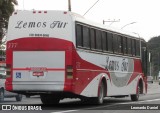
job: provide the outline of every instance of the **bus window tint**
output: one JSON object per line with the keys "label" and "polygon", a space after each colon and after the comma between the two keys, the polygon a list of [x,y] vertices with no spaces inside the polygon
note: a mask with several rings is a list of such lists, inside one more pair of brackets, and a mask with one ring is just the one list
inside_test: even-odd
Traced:
{"label": "bus window tint", "polygon": [[83,26],[83,47],[88,48],[90,48],[90,44],[89,33],[89,28],[85,26]]}
{"label": "bus window tint", "polygon": [[95,41],[96,41],[95,38],[95,30],[91,28],[90,31],[91,44],[91,49],[96,49],[95,44],[96,46]]}
{"label": "bus window tint", "polygon": [[81,24],[76,24],[76,46],[81,48],[82,46],[84,50],[85,49],[88,49],[94,51],[108,52],[111,53],[124,55],[131,56],[139,57],[140,55],[140,41],[132,37],[127,36],[120,35],[122,34],[117,34],[113,32],[107,31],[101,30],[103,29],[98,29],[94,28],[94,26],[85,25]]}
{"label": "bus window tint", "polygon": [[123,54],[127,54],[127,38],[125,37],[123,37],[123,47],[122,51],[123,49]]}
{"label": "bus window tint", "polygon": [[118,35],[117,41],[118,39],[117,43],[118,47],[118,53],[120,53],[121,55],[122,51],[122,45],[123,47],[122,42],[122,37]]}
{"label": "bus window tint", "polygon": [[106,32],[102,32],[102,47],[103,51],[107,51],[108,50],[107,47],[107,37]]}
{"label": "bus window tint", "polygon": [[118,38],[116,34],[114,34],[113,37],[113,47],[114,53],[117,53],[118,51],[118,43],[117,40],[118,42],[117,38]]}
{"label": "bus window tint", "polygon": [[108,44],[107,43],[108,46],[108,51],[113,52],[113,38],[111,33],[107,33],[107,37],[108,41],[107,40]]}
{"label": "bus window tint", "polygon": [[131,39],[132,43],[132,54],[134,57],[136,53],[135,40],[135,39]]}
{"label": "bus window tint", "polygon": [[96,30],[96,49],[101,50],[102,50],[102,44],[101,31],[100,30]]}
{"label": "bus window tint", "polygon": [[79,46],[83,47],[83,45],[82,40],[83,42],[82,37],[82,26],[78,24],[76,26],[76,42],[77,46]]}
{"label": "bus window tint", "polygon": [[131,55],[132,52],[131,47],[131,39],[129,37],[127,40],[128,54]]}
{"label": "bus window tint", "polygon": [[140,56],[140,41],[138,40],[136,40],[136,56]]}

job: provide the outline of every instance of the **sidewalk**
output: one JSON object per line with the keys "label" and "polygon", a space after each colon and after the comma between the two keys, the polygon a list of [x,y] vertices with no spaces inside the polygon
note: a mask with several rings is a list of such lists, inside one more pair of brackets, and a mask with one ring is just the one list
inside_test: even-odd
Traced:
{"label": "sidewalk", "polygon": [[152,83],[148,83],[148,93],[146,94],[153,94],[160,93],[160,87],[159,82],[155,81]]}

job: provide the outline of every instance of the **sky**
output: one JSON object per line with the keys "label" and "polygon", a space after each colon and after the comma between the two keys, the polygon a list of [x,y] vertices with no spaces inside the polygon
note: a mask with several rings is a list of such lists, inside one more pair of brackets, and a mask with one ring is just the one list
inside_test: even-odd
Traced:
{"label": "sky", "polygon": [[[98,0],[71,0],[71,8],[72,12],[77,13],[81,15],[84,15],[85,18],[89,20],[94,21],[97,23],[103,24],[103,20],[106,20],[105,25],[119,29],[121,29],[128,32],[133,32],[142,37],[147,41],[151,38],[160,35],[160,12],[159,14],[160,8],[160,0]],[[16,10],[64,10],[68,10],[68,0],[17,0],[19,5],[17,7],[16,5]],[[86,11],[95,3],[97,4],[86,14],[85,15]],[[117,21],[115,22],[106,22],[108,21]]]}

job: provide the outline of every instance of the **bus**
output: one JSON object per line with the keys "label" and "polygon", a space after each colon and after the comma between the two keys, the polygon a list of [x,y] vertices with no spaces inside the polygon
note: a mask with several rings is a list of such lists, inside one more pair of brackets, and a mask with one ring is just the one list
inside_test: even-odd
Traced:
{"label": "bus", "polygon": [[91,101],[96,104],[103,104],[104,97],[121,97],[130,96],[132,101],[136,101],[139,99],[139,95],[147,93],[147,84],[146,80],[147,68],[147,49],[145,40],[134,33],[127,33],[123,31],[100,24],[92,22],[77,14],[67,11],[15,11],[9,20],[7,39],[6,59],[7,71],[7,78],[5,84],[6,90],[27,95],[40,95],[40,98],[43,104],[58,104],[63,98],[79,98],[83,101]]}

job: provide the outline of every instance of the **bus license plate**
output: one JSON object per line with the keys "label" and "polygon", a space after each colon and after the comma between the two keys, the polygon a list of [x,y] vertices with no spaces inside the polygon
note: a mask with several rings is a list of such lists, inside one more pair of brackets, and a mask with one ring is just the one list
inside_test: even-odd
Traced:
{"label": "bus license plate", "polygon": [[44,72],[33,72],[33,76],[44,76]]}

